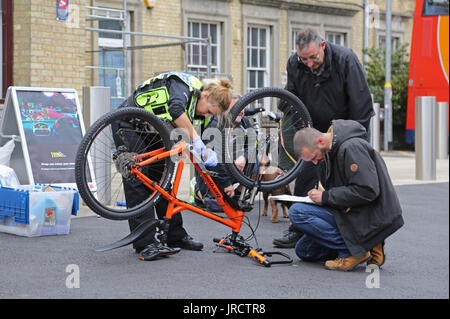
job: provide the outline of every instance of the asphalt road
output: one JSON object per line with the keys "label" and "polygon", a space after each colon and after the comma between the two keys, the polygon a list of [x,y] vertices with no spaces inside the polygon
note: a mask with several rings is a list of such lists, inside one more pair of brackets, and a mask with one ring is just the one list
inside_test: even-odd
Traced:
{"label": "asphalt road", "polygon": [[[310,263],[299,260],[292,249],[281,249],[295,258],[291,265],[275,265],[269,268],[262,267],[248,257],[241,257],[221,251],[216,251],[212,238],[226,235],[230,232],[225,226],[190,212],[183,213],[185,227],[192,236],[204,243],[204,250],[200,252],[182,251],[176,255],[150,262],[139,261],[130,246],[100,253],[93,250],[120,239],[128,234],[127,221],[112,221],[95,217],[88,217],[72,219],[70,235],[29,238],[0,233],[0,299],[47,298],[77,299],[82,298],[112,298],[243,299],[302,299],[306,298],[335,299],[404,299],[429,298],[434,299],[449,298],[449,183],[400,186],[396,187],[403,209],[405,225],[386,241],[387,262],[378,273],[363,266],[349,273],[326,270],[321,263]],[[261,217],[256,234],[259,247],[267,251],[274,250],[271,239],[279,236],[287,229],[288,219],[281,219],[279,223],[271,223],[269,217]],[[253,228],[257,227],[259,206],[248,214]],[[245,236],[250,234],[249,226],[244,225],[241,233]],[[79,273],[79,281],[73,278]],[[254,248],[258,245],[252,241]]]}

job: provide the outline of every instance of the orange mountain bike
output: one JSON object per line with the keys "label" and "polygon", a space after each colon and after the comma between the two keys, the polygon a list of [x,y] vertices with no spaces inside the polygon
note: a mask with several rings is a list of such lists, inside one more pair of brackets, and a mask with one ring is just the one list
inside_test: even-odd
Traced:
{"label": "orange mountain bike", "polygon": [[[77,153],[75,167],[76,181],[80,195],[91,210],[105,218],[115,220],[124,220],[137,217],[150,211],[161,198],[165,198],[169,203],[165,218],[161,220],[152,219],[142,224],[126,237],[112,244],[99,249],[104,251],[124,246],[157,229],[158,240],[165,244],[171,220],[174,215],[184,210],[188,210],[221,223],[231,228],[231,234],[226,237],[214,240],[218,246],[242,256],[250,256],[259,263],[267,267],[273,264],[293,262],[289,256],[281,252],[265,252],[252,248],[239,234],[245,213],[251,210],[257,192],[278,188],[292,181],[300,168],[300,162],[293,160],[285,175],[278,180],[265,182],[262,177],[268,168],[276,165],[276,158],[281,150],[287,152],[296,131],[311,124],[309,114],[301,101],[288,91],[275,88],[263,88],[245,95],[236,103],[231,112],[231,124],[246,106],[255,106],[282,110],[282,117],[288,125],[280,123],[279,128],[271,129],[272,135],[260,130],[256,134],[255,142],[246,141],[246,146],[253,155],[248,160],[251,172],[237,169],[234,163],[237,149],[244,147],[233,135],[231,125],[223,130],[222,142],[225,164],[232,175],[242,188],[241,196],[238,200],[228,197],[216,181],[217,173],[205,167],[200,157],[187,142],[179,142],[174,145],[169,125],[152,113],[137,107],[119,108],[99,118],[87,131],[81,142]],[[225,214],[221,216],[196,205],[177,199],[184,163],[189,158]],[[141,201],[126,202],[126,189],[134,189],[146,192]],[[281,255],[283,260],[271,260],[267,258],[275,254]]]}

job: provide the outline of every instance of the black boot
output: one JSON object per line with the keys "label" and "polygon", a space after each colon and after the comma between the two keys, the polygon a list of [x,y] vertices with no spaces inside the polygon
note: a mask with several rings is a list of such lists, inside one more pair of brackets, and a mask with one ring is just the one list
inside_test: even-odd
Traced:
{"label": "black boot", "polygon": [[187,235],[177,241],[168,243],[169,248],[170,247],[176,247],[184,249],[189,250],[199,251],[203,249],[203,244],[199,242],[194,240],[191,236]]}
{"label": "black boot", "polygon": [[273,244],[276,246],[283,248],[294,248],[299,239],[304,235],[300,232],[296,230],[292,227],[289,227],[289,228],[284,234],[282,237],[276,238],[273,239]]}

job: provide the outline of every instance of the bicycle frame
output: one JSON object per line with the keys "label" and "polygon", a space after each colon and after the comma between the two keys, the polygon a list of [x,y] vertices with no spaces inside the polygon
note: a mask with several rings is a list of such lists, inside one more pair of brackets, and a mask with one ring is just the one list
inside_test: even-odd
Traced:
{"label": "bicycle frame", "polygon": [[[131,172],[149,188],[161,194],[169,203],[166,214],[166,218],[170,220],[172,216],[184,210],[189,210],[221,223],[231,228],[234,233],[239,233],[245,213],[234,209],[224,198],[221,191],[211,177],[203,171],[195,159],[193,155],[188,149],[188,144],[184,142],[179,142],[173,149],[168,151],[163,148],[146,153],[141,154],[137,156],[140,161],[135,166],[131,168]],[[189,157],[195,168],[199,173],[225,213],[227,218],[221,217],[177,198],[178,191],[184,165],[187,155]],[[167,191],[138,170],[139,168],[162,159],[182,154],[175,174],[175,178],[171,192]]]}

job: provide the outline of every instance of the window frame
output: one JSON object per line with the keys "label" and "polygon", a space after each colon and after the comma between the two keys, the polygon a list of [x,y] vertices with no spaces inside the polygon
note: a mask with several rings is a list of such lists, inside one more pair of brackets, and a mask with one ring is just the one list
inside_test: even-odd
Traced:
{"label": "window frame", "polygon": [[[245,51],[247,56],[246,60],[247,62],[245,67],[247,75],[246,91],[249,92],[257,88],[268,86],[270,85],[271,57],[271,30],[270,26],[265,25],[261,25],[249,24],[247,27],[247,34],[246,49]],[[263,84],[262,86],[250,87],[250,72],[253,71],[260,72],[264,72]],[[257,46],[252,46],[250,36],[251,32],[250,30],[256,28],[258,31],[258,37]],[[256,67],[251,66],[251,56],[250,52],[255,49],[258,51],[257,59],[258,62]],[[262,47],[266,51],[265,60],[265,66],[261,68],[260,57],[260,51]],[[265,30],[265,46],[261,47],[260,45],[260,30]]]}
{"label": "window frame", "polygon": [[[213,64],[214,58],[212,55],[211,68],[211,72],[216,73],[221,73],[221,62],[222,58],[221,54],[222,48],[222,37],[221,37],[223,25],[220,21],[208,21],[200,19],[188,18],[186,28],[188,37],[201,37],[201,31],[202,25],[207,25],[208,31],[209,36],[211,31],[211,25],[216,25],[216,36],[215,34],[216,42],[211,44],[212,53],[214,56],[214,52],[213,48],[215,48],[216,57],[215,58],[215,64]],[[206,60],[206,64],[201,64],[203,50],[207,51],[207,45],[203,42],[190,42],[186,44],[185,59],[186,63],[185,63],[187,71],[195,72],[206,73],[208,66]],[[193,53],[194,47],[199,47],[199,64],[194,64],[193,57]],[[194,23],[199,23],[199,36],[193,36],[192,29]]]}
{"label": "window frame", "polygon": [[[346,47],[347,45],[347,35],[345,32],[333,31],[326,31],[325,34],[325,40],[330,43]],[[334,37],[339,36],[341,37],[342,41],[341,43],[337,43],[334,41],[329,41],[328,38],[330,35]]]}
{"label": "window frame", "polygon": [[295,53],[297,53],[296,48],[296,40],[298,33],[301,30],[298,28],[292,28],[291,31],[291,52],[290,50],[291,55]]}
{"label": "window frame", "polygon": [[[401,46],[402,42],[402,38],[401,36],[396,34],[392,34],[391,37],[391,49],[393,53],[397,48]],[[386,34],[384,33],[378,33],[377,36],[377,44],[376,42],[377,48],[385,48],[386,36]]]}
{"label": "window frame", "polygon": [[[131,81],[133,69],[131,62],[132,62],[132,58],[129,53],[126,57],[128,61],[124,61],[124,56],[121,57],[125,65],[118,66],[119,70],[114,71],[97,69],[96,80],[98,85],[107,86],[105,82],[106,78],[106,72],[116,72],[115,76],[120,78],[120,90],[117,89],[117,82],[115,82],[113,86],[110,86],[111,108],[114,109],[127,98],[126,87],[132,87]],[[113,34],[99,32],[97,37],[98,59],[98,67],[116,67],[114,66],[105,65],[100,63],[101,59],[104,62],[107,53],[101,49],[119,49],[123,48],[125,44],[128,46],[129,36],[123,35],[119,38]],[[131,26],[131,13],[127,12],[128,16],[127,18],[128,28]],[[100,20],[99,23],[99,28],[103,29],[118,30],[118,28],[110,28],[106,26],[100,26]],[[121,95],[119,97],[116,93],[120,91]],[[112,51],[113,52],[123,52],[122,50]],[[126,66],[126,79],[125,76],[125,68]],[[111,20],[111,22],[117,22],[115,20]],[[118,22],[119,26],[122,23]]]}

